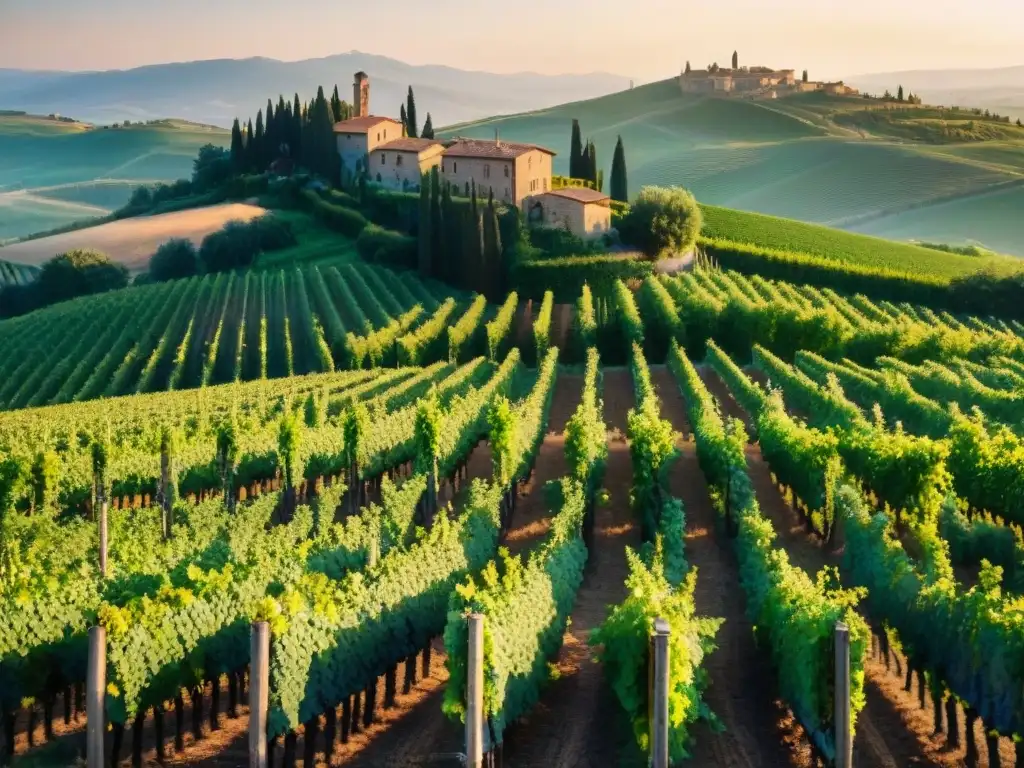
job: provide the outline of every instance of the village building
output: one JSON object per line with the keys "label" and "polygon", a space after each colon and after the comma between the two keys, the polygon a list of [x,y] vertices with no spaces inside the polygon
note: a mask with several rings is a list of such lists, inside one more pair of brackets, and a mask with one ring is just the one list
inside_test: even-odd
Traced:
{"label": "village building", "polygon": [[685,70],[680,74],[679,83],[682,93],[724,95],[752,98],[764,98],[773,99],[792,94],[812,92],[823,92],[833,95],[857,95],[858,91],[840,82],[805,82],[797,78],[795,70],[790,69],[776,70],[761,66],[734,68],[723,68],[713,65],[705,69]]}
{"label": "village building", "polygon": [[611,201],[609,195],[586,187],[565,187],[532,197],[527,202],[528,220],[532,226],[556,227],[563,228],[584,239],[595,239],[608,233],[611,228]]}
{"label": "village building", "polygon": [[493,193],[495,199],[521,208],[527,198],[549,191],[551,187],[553,151],[536,145],[492,140],[458,139],[444,150],[441,167],[443,179],[460,193],[475,184],[478,196],[486,197]]}
{"label": "village building", "polygon": [[393,140],[378,146],[370,152],[368,170],[370,179],[386,188],[394,190],[407,190],[418,189],[423,174],[429,173],[432,168],[440,166],[444,148],[443,144],[440,140],[406,137]]}
{"label": "village building", "polygon": [[495,200],[523,208],[525,199],[551,191],[553,151],[536,145],[493,140],[457,138],[446,141],[406,137],[404,123],[394,118],[369,115],[370,90],[369,77],[359,71],[354,78],[353,91],[354,115],[349,119],[335,124],[333,130],[342,166],[342,179],[353,180],[365,171],[367,181],[390,189],[416,191],[425,173],[438,166],[443,180],[458,194],[465,194],[475,186],[478,196],[485,199],[493,194]]}

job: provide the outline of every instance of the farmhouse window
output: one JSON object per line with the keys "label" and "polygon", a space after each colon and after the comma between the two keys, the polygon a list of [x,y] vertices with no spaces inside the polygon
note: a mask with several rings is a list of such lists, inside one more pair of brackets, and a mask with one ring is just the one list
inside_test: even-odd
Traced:
{"label": "farmhouse window", "polygon": [[453,173],[457,173],[457,162],[454,162],[453,160]]}
{"label": "farmhouse window", "polygon": [[504,196],[505,200],[509,200],[510,198],[510,192],[508,187],[505,188]]}
{"label": "farmhouse window", "polygon": [[484,178],[490,178],[490,165],[485,163],[484,168]]}
{"label": "farmhouse window", "polygon": [[505,164],[504,168],[504,172],[505,178],[509,178],[510,172],[509,166]]}
{"label": "farmhouse window", "polygon": [[403,163],[403,156],[400,154],[396,156],[396,165],[400,167]]}
{"label": "farmhouse window", "polygon": [[385,165],[386,163],[386,155],[383,153],[381,153],[381,165]]}

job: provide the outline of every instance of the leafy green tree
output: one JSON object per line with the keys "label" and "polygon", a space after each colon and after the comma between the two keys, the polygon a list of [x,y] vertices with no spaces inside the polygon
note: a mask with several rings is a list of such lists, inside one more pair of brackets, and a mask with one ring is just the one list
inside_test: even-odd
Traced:
{"label": "leafy green tree", "polygon": [[421,137],[427,139],[434,139],[435,137],[431,114],[428,112],[422,131]]}
{"label": "leafy green tree", "polygon": [[738,51],[734,51],[732,55],[732,69],[736,71],[739,67],[738,58]]}
{"label": "leafy green tree", "polygon": [[579,122],[577,119],[572,119],[572,127],[569,162],[570,166],[568,175],[572,178],[581,178],[581,166],[583,155],[583,149],[581,133]]}
{"label": "leafy green tree", "polygon": [[238,118],[235,118],[231,130],[231,142],[230,149],[232,168],[235,173],[243,172],[245,164],[243,136]]}
{"label": "leafy green tree", "polygon": [[128,283],[128,270],[122,265],[114,263],[108,256],[95,250],[75,249],[56,256],[43,265],[37,278],[36,289],[43,304],[50,304],[85,295],[93,294],[126,287]]}
{"label": "leafy green tree", "polygon": [[232,173],[232,162],[229,150],[210,144],[206,144],[200,148],[196,158],[193,162],[192,185],[191,192],[202,192],[219,186],[229,179]]}
{"label": "leafy green tree", "polygon": [[623,219],[619,230],[624,242],[637,248],[650,258],[661,258],[685,254],[693,248],[702,227],[702,213],[693,195],[681,188],[644,187],[632,204],[629,212]]}
{"label": "leafy green tree", "polygon": [[151,281],[160,282],[193,276],[199,272],[199,261],[197,249],[191,240],[184,238],[173,238],[161,244],[150,259],[148,273]]}
{"label": "leafy green tree", "polygon": [[408,91],[406,112],[408,124],[408,135],[413,138],[418,137],[418,126],[416,104],[412,87],[410,85]]}
{"label": "leafy green tree", "polygon": [[619,135],[614,152],[611,171],[610,188],[610,195],[613,200],[624,202],[628,202],[628,189],[626,161],[623,142],[621,135]]}

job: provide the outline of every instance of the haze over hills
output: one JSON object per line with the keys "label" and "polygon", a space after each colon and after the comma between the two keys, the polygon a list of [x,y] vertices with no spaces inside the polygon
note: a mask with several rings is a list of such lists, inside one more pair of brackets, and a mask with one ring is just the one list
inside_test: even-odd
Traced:
{"label": "haze over hills", "polygon": [[352,73],[362,69],[371,74],[373,86],[371,106],[375,114],[396,115],[410,85],[414,88],[423,118],[429,110],[437,126],[498,114],[520,112],[611,93],[629,87],[629,78],[603,73],[580,75],[544,75],[527,72],[503,75],[431,65],[414,66],[386,57],[354,51],[324,58],[287,62],[267,58],[229,59],[151,65],[132,69],[94,72],[44,72],[9,69],[0,71],[0,108],[41,114],[58,113],[99,124],[173,117],[230,128],[233,117],[253,115],[271,96],[299,94],[304,100],[313,96],[318,85],[330,88],[337,84],[342,98],[351,100]]}
{"label": "haze over hills", "polygon": [[900,84],[923,97],[926,103],[989,109],[998,113],[1024,118],[1024,65],[1010,67],[985,69],[914,70],[856,75],[845,79],[850,85],[874,93],[881,93],[888,89],[894,92]]}
{"label": "haze over hills", "polygon": [[[680,185],[691,189],[700,201],[897,238],[978,244],[994,250],[1024,256],[1024,219],[1011,212],[1024,210],[1024,130],[1011,125],[1005,129],[1017,139],[949,144],[918,143],[872,133],[853,122],[841,124],[835,119],[838,113],[854,114],[872,104],[859,97],[832,97],[813,93],[765,101],[683,94],[675,78],[596,99],[456,126],[447,133],[492,139],[496,132],[505,140],[541,143],[557,151],[555,172],[567,173],[571,120],[579,118],[584,138],[592,137],[598,146],[599,164],[608,179],[615,140],[621,134],[625,144],[631,195],[646,184]],[[979,219],[977,212],[991,209],[992,213]]]}

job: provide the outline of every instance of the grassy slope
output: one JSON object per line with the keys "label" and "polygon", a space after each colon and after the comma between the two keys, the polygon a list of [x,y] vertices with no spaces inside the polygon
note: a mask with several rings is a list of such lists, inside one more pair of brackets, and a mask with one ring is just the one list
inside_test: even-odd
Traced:
{"label": "grassy slope", "polygon": [[705,221],[703,234],[708,237],[725,239],[780,250],[802,253],[844,262],[916,273],[926,272],[946,278],[954,278],[990,266],[999,269],[1017,268],[1019,262],[1015,259],[974,257],[943,252],[914,245],[886,240],[781,218],[706,205],[702,207]]}
{"label": "grassy slope", "polygon": [[229,143],[229,134],[219,129],[172,121],[156,125],[113,129],[103,129],[26,117],[0,116],[0,241],[57,227],[104,213],[126,203],[133,187],[142,182],[172,180],[190,176],[192,163],[200,147],[208,142],[224,146]]}
{"label": "grassy slope", "polygon": [[829,116],[836,110],[863,109],[864,100],[812,94],[769,102],[727,100],[681,94],[674,79],[593,100],[520,115],[503,117],[447,128],[443,134],[493,138],[497,129],[504,139],[541,143],[557,151],[555,172],[567,172],[570,119],[579,118],[584,135],[595,138],[607,177],[615,138],[621,134],[625,143],[631,190],[647,184],[678,184],[690,188],[702,202],[834,226],[866,226],[867,221],[912,210],[919,227],[916,237],[938,239],[941,231],[952,232],[951,241],[981,241],[990,247],[1024,256],[1024,240],[1016,235],[1020,226],[1015,217],[1000,217],[986,221],[985,230],[966,218],[950,229],[947,213],[927,208],[934,203],[986,193],[995,186],[1024,181],[1024,145],[1008,142],[935,147],[863,138],[861,132],[834,125]]}

